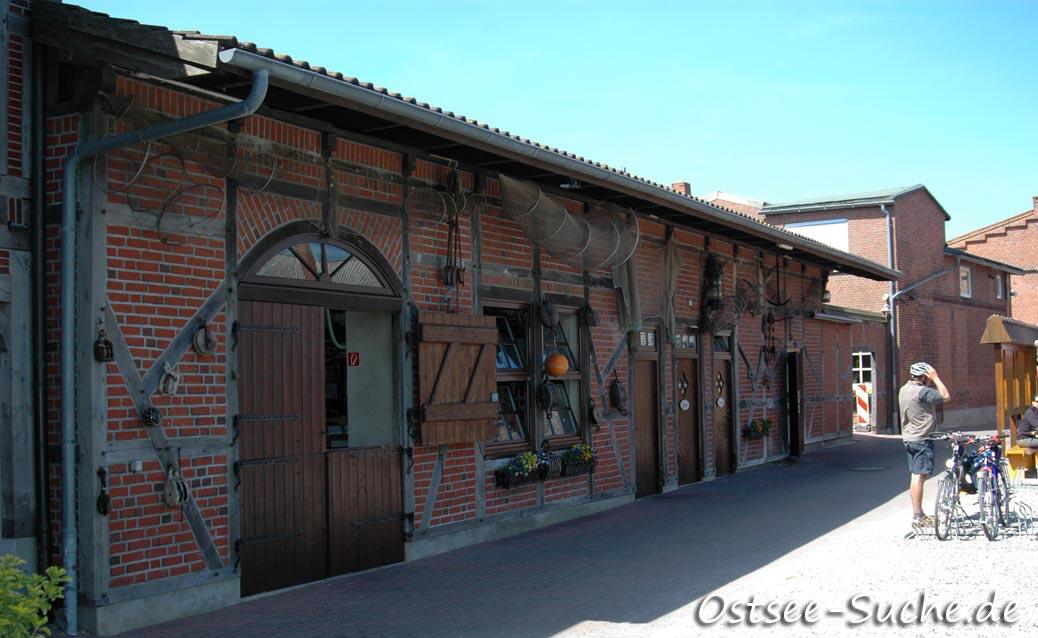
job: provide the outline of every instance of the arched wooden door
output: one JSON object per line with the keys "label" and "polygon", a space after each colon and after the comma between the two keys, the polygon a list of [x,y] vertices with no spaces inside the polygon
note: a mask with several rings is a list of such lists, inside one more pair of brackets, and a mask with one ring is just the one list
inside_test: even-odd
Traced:
{"label": "arched wooden door", "polygon": [[236,542],[243,596],[403,560],[403,501],[398,419],[395,312],[399,307],[398,286],[392,276],[353,245],[316,236],[288,236],[246,259],[247,269],[239,288],[239,307],[231,341],[238,358],[238,413],[233,427],[238,444],[236,487],[239,491],[239,537]]}

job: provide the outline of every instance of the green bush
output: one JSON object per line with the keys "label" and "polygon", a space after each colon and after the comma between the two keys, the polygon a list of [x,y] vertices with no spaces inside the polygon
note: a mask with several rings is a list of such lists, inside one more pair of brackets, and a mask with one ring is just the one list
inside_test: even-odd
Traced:
{"label": "green bush", "polygon": [[27,573],[23,568],[25,561],[12,555],[0,556],[0,636],[7,638],[26,638],[50,634],[50,629],[46,627],[47,618],[53,602],[63,596],[63,586],[68,580],[62,568],[54,566],[49,567],[44,575]]}

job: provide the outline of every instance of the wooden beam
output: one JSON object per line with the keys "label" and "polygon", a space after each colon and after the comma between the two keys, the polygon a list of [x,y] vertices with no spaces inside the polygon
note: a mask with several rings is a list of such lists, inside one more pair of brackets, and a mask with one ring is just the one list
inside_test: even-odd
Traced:
{"label": "wooden beam", "polygon": [[218,43],[211,41],[185,38],[165,29],[151,27],[128,21],[117,20],[76,7],[55,3],[36,3],[33,7],[34,36],[39,43],[69,51],[84,52],[98,60],[126,68],[147,72],[164,77],[181,77],[211,72],[218,67]]}
{"label": "wooden beam", "polygon": [[225,280],[210,295],[178,333],[154,362],[141,380],[141,389],[148,396],[154,393],[158,387],[165,372],[165,365],[175,366],[191,345],[197,329],[211,321],[213,317],[221,311],[225,305],[227,297],[227,284]]}
{"label": "wooden beam", "polygon": [[[112,342],[116,362],[131,398],[139,414],[153,407],[150,397],[150,393],[146,392],[131,353],[119,326],[118,322],[108,302],[105,308],[105,322],[108,334]],[[209,570],[217,571],[225,567],[190,488],[186,499],[182,506],[182,510]],[[180,474],[179,462],[161,424],[153,427],[144,426],[156,454],[164,469],[173,467]]]}

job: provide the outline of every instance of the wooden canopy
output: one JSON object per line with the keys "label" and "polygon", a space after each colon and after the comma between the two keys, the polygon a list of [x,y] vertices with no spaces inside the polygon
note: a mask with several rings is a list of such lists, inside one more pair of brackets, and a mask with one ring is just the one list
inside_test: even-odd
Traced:
{"label": "wooden canopy", "polygon": [[1038,342],[1038,326],[1028,324],[1006,317],[998,315],[991,315],[987,321],[985,331],[980,340],[980,344],[999,344],[1008,343],[1023,346],[1035,347]]}
{"label": "wooden canopy", "polygon": [[1038,327],[1002,316],[992,315],[987,321],[986,328],[979,343],[993,345],[996,350],[994,377],[996,386],[996,428],[1001,432],[1010,429],[1010,442],[1015,445],[1017,434],[1017,420],[1029,406],[1038,388],[1038,369],[1036,365],[1036,353],[1038,349]]}

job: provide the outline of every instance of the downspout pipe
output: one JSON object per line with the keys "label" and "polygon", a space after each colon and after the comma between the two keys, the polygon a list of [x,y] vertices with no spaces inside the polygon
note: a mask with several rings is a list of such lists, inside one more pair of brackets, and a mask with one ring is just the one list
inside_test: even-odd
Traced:
{"label": "downspout pipe", "polygon": [[32,105],[31,121],[32,131],[32,210],[32,267],[33,279],[32,302],[32,352],[36,353],[33,363],[33,403],[35,431],[35,484],[37,551],[37,567],[41,572],[49,563],[51,546],[49,516],[48,446],[46,408],[46,325],[46,297],[45,242],[46,226],[44,201],[45,185],[44,163],[45,139],[45,113],[44,96],[45,68],[43,48],[37,45],[33,50]]}
{"label": "downspout pipe", "polygon": [[[75,353],[75,332],[76,216],[78,169],[80,164],[91,157],[131,144],[140,144],[213,126],[253,114],[261,105],[266,96],[269,80],[267,71],[260,69],[252,73],[252,86],[247,97],[240,102],[190,116],[117,135],[83,143],[64,162],[61,220],[61,371],[62,389],[61,394],[62,524],[63,566],[69,579],[65,587],[65,606],[66,634],[78,635],[78,593],[77,570],[78,537],[76,528],[75,483],[76,440],[74,371]],[[88,208],[84,210],[84,221],[92,211]]]}
{"label": "downspout pipe", "polygon": [[[894,328],[894,320],[896,316],[896,302],[900,296],[913,290],[939,277],[947,274],[953,272],[956,268],[946,268],[939,271],[935,272],[903,289],[896,291],[889,299],[889,305],[891,321],[891,331],[892,359],[896,366],[896,332]],[[900,433],[899,417],[897,403],[897,393],[896,368],[895,366],[891,384],[893,389],[892,399],[894,420],[896,425],[895,433]]]}
{"label": "downspout pipe", "polygon": [[[897,382],[898,359],[897,344],[897,319],[895,305],[893,301],[896,293],[897,281],[892,279],[888,283],[888,305],[890,310],[889,323],[888,359],[889,363],[889,395],[891,419],[890,432],[900,433],[900,423],[897,396],[898,387]],[[888,260],[888,268],[895,270],[894,266],[895,262],[893,232],[894,234],[892,214],[884,202],[880,207],[886,219],[886,233]]]}

